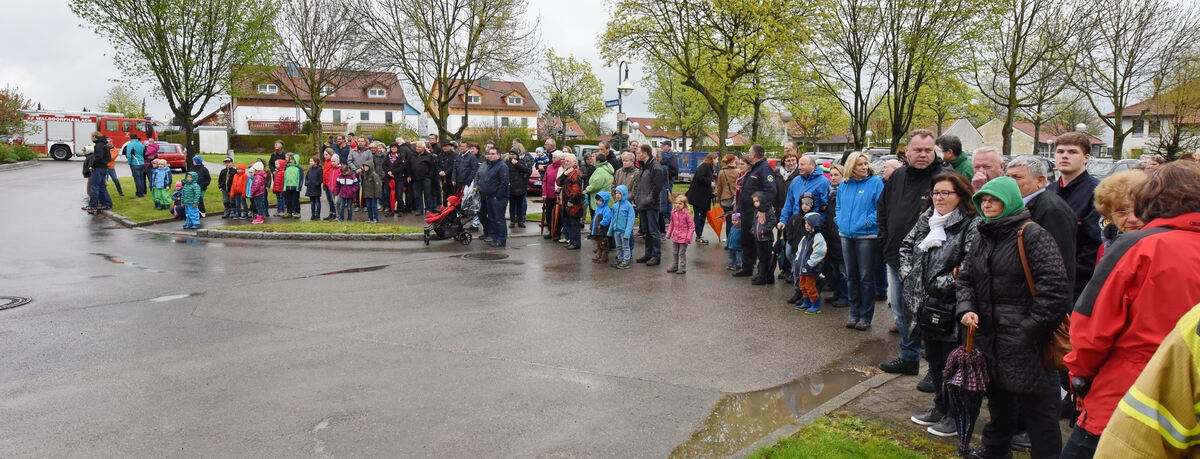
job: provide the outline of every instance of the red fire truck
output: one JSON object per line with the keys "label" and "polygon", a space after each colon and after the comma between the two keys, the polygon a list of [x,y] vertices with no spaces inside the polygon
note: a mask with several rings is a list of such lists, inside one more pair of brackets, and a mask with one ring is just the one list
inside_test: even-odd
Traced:
{"label": "red fire truck", "polygon": [[131,134],[138,134],[142,140],[153,139],[157,140],[157,136],[150,121],[144,119],[126,118],[117,113],[46,111],[24,111],[24,118],[28,128],[23,143],[34,150],[61,161],[68,160],[74,155],[85,156],[85,148],[92,144],[90,136],[92,132],[97,131],[109,138],[110,142],[115,148],[119,148],[129,141]]}

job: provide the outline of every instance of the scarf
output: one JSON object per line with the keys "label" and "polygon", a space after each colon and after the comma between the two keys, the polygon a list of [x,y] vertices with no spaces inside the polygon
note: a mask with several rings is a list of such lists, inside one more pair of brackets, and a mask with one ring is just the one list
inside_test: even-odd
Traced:
{"label": "scarf", "polygon": [[940,247],[946,239],[945,227],[948,220],[958,210],[956,209],[948,214],[942,215],[935,208],[929,219],[930,232],[917,246],[922,250],[928,252],[933,248]]}

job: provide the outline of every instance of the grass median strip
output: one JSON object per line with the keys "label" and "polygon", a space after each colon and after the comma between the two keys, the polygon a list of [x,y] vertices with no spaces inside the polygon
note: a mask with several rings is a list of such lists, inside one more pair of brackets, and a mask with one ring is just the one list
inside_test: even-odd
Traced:
{"label": "grass median strip", "polygon": [[234,231],[253,231],[275,233],[285,233],[289,232],[300,233],[355,234],[385,234],[408,233],[421,233],[424,228],[383,223],[349,222],[313,222],[309,221],[305,222],[295,222],[271,223],[219,227],[212,229]]}
{"label": "grass median strip", "polygon": [[864,458],[894,458],[898,459],[941,458],[957,457],[955,449],[951,446],[934,442],[915,433],[900,433],[852,416],[836,416],[825,418],[803,428],[794,436],[783,438],[776,445],[762,449],[749,457],[757,459],[831,458],[859,459]]}

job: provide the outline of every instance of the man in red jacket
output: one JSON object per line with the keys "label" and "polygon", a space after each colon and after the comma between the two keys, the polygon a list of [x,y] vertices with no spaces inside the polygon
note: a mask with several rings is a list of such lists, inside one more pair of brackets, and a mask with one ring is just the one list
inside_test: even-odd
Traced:
{"label": "man in red jacket", "polygon": [[1200,260],[1200,165],[1178,161],[1162,167],[1147,181],[1134,190],[1133,199],[1138,216],[1149,223],[1142,230],[1122,235],[1108,250],[1080,297],[1072,314],[1070,335],[1073,351],[1064,358],[1072,379],[1081,378],[1091,390],[1075,391],[1081,399],[1081,412],[1077,424],[1062,453],[1062,458],[1090,458],[1119,401],[1136,379],[1166,335],[1178,320],[1200,301]]}

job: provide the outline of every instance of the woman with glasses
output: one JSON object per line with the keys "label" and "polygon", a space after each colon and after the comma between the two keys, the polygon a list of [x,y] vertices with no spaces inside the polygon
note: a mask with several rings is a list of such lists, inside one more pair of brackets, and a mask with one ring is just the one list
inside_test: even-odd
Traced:
{"label": "woman with glasses", "polygon": [[[991,420],[983,428],[982,447],[973,451],[969,457],[989,458],[1010,457],[1011,440],[1021,424],[1027,427],[1032,445],[1030,455],[1034,458],[1058,458],[1062,443],[1061,432],[1058,424],[1060,397],[1058,374],[1043,364],[1043,351],[1054,331],[1070,311],[1072,292],[1057,244],[1049,232],[1031,220],[1023,202],[1017,182],[1010,177],[999,177],[988,182],[973,197],[974,205],[983,217],[956,279],[957,314],[962,325],[977,327],[974,344],[986,356],[991,379],[986,393]],[[1023,244],[1027,263],[1023,262],[1020,248]]]}
{"label": "woman with glasses", "polygon": [[1133,190],[1146,181],[1149,177],[1146,172],[1138,170],[1130,170],[1116,173],[1103,179],[1094,191],[1094,204],[1096,209],[1101,216],[1101,245],[1098,250],[1097,263],[1102,259],[1106,251],[1117,239],[1120,235],[1141,229],[1145,223],[1140,220],[1134,212],[1133,203]]}
{"label": "woman with glasses", "polygon": [[932,179],[931,205],[921,216],[902,242],[899,250],[900,264],[899,274],[904,286],[902,298],[914,318],[909,335],[922,337],[929,369],[928,373],[934,389],[934,406],[926,412],[912,416],[910,421],[926,427],[929,433],[939,436],[954,436],[957,431],[955,420],[950,412],[942,382],[942,374],[947,358],[959,341],[959,328],[955,319],[956,295],[954,277],[966,255],[971,249],[971,240],[980,221],[971,202],[972,187],[965,177],[953,171],[938,172]]}

